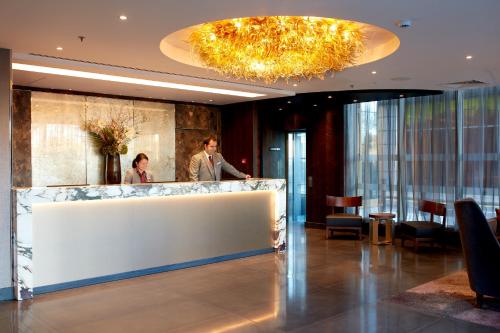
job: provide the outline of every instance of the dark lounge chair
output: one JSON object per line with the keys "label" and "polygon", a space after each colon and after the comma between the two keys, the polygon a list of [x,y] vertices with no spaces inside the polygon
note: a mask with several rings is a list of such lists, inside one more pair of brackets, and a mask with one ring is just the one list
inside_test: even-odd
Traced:
{"label": "dark lounge chair", "polygon": [[[404,246],[406,240],[412,240],[416,252],[420,243],[429,242],[433,245],[436,241],[441,240],[445,245],[444,232],[446,228],[446,205],[442,203],[426,200],[419,200],[419,210],[430,215],[429,220],[423,221],[412,221],[402,222],[400,227],[401,231],[401,245]],[[442,216],[442,223],[438,223],[434,221],[434,216]]]}
{"label": "dark lounge chair", "polygon": [[483,303],[483,296],[485,295],[500,299],[500,245],[488,224],[486,219],[482,211],[476,202],[472,199],[463,199],[455,202],[455,210],[460,233],[461,241],[466,264],[470,287],[476,294],[477,305],[481,307]]}

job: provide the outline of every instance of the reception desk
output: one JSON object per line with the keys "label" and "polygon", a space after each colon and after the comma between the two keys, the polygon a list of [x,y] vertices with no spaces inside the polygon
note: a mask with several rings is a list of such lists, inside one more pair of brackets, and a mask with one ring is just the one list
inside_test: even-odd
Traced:
{"label": "reception desk", "polygon": [[36,294],[188,267],[264,253],[284,249],[286,234],[286,182],[279,179],[253,179],[245,181],[164,183],[126,185],[13,188],[14,206],[14,221],[15,266],[14,283],[16,299],[31,299]]}

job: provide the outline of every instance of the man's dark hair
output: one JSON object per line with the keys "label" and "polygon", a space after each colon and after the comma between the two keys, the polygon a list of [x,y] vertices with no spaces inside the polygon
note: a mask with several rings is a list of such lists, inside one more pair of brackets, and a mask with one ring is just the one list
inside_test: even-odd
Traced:
{"label": "man's dark hair", "polygon": [[211,135],[207,137],[203,140],[203,144],[206,145],[208,145],[210,141],[214,141],[217,142],[217,137],[213,135]]}

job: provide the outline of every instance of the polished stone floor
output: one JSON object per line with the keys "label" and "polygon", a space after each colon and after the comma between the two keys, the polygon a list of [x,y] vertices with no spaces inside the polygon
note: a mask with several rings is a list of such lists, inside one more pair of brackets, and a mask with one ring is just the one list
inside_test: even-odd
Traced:
{"label": "polished stone floor", "polygon": [[380,300],[463,268],[463,262],[460,252],[451,250],[446,252],[423,250],[416,255],[411,248],[405,249],[397,246],[370,246],[366,238],[362,241],[347,239],[324,240],[324,230],[308,229],[296,225],[289,228],[288,251],[284,254],[270,254],[104,284],[37,296],[34,301],[0,302],[0,332],[142,332],[370,332],[494,332],[490,329],[461,321],[431,315],[386,303]]}

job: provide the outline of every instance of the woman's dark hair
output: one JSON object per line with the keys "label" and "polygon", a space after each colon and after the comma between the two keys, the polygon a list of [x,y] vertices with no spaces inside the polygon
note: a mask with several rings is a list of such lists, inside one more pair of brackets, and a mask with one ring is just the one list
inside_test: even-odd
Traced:
{"label": "woman's dark hair", "polygon": [[139,153],[136,157],[132,162],[132,167],[135,168],[136,168],[138,163],[142,160],[144,159],[149,160],[146,154],[142,153]]}

